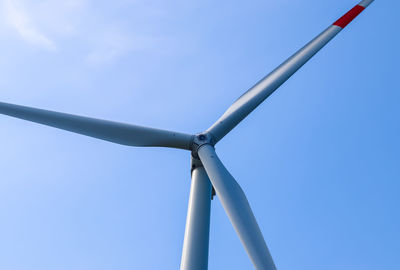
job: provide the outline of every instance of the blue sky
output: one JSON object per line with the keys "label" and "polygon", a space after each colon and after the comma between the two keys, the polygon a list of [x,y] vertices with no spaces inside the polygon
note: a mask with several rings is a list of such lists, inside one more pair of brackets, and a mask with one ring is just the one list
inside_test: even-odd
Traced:
{"label": "blue sky", "polygon": [[[0,7],[0,87],[0,101],[191,133],[207,129],[238,96],[357,3],[349,0],[224,1],[164,1],[120,0],[110,1],[72,0],[2,0]],[[399,1],[375,1],[371,6],[223,140],[215,147],[221,159],[246,192],[278,269],[374,269],[399,269],[400,216],[399,212],[400,144],[398,63],[400,42],[396,31]],[[0,115],[1,140],[0,170],[0,270],[107,269],[178,269],[180,261],[190,184],[189,152],[177,150],[152,148],[129,148]],[[253,269],[251,264],[217,198],[212,203],[209,269]]]}

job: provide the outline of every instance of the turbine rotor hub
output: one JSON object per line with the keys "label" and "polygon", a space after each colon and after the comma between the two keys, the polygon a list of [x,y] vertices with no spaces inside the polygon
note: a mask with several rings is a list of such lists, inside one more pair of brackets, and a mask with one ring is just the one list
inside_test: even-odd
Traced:
{"label": "turbine rotor hub", "polygon": [[197,159],[199,159],[198,154],[198,150],[204,145],[208,144],[214,146],[215,144],[211,135],[212,134],[206,133],[199,133],[194,136],[191,147],[192,152],[192,156]]}

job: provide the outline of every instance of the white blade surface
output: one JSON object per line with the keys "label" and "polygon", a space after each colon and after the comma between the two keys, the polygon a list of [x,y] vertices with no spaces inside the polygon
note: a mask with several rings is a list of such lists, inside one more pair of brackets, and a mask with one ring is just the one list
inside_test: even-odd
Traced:
{"label": "white blade surface", "polygon": [[251,88],[231,105],[228,109],[207,131],[207,132],[212,134],[214,141],[218,142],[269,96],[287,80],[322,48],[345,27],[374,0],[363,0],[357,5],[296,53]]}
{"label": "white blade surface", "polygon": [[232,176],[224,166],[216,154],[213,146],[209,145],[204,145],[198,150],[198,154],[208,175],[225,210],[233,226],[246,250],[256,269],[261,270],[275,270],[276,268],[259,227],[245,195],[242,189]]}
{"label": "white blade surface", "polygon": [[56,112],[0,102],[0,114],[4,114],[10,116],[30,121],[84,135],[124,145],[133,146],[155,146],[185,149],[189,150],[192,139],[192,135],[151,128],[97,119]]}

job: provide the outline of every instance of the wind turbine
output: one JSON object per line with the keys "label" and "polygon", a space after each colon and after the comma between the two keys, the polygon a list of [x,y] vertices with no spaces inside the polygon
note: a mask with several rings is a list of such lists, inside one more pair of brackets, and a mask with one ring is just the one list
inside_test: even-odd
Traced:
{"label": "wind turbine", "polygon": [[178,148],[191,151],[191,162],[192,178],[181,263],[181,270],[200,270],[208,268],[208,258],[210,211],[211,201],[214,190],[219,198],[231,222],[256,269],[272,270],[276,268],[259,227],[244,193],[239,185],[220,160],[215,151],[214,146],[249,114],[342,30],[374,0],[363,0],[325,30],[256,84],[235,101],[221,117],[206,131],[194,135],[102,120],[0,102],[0,113],[22,119],[112,142],[129,146]]}

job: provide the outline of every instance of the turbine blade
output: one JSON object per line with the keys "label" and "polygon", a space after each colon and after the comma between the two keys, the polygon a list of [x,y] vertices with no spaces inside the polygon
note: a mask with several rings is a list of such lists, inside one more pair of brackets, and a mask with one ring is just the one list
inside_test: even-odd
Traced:
{"label": "turbine blade", "polygon": [[214,141],[217,142],[227,134],[249,114],[260,104],[287,80],[333,38],[371,3],[374,0],[363,0],[357,5],[343,16],[310,42],[256,84],[235,101],[228,110],[206,131],[212,134]]}
{"label": "turbine blade", "polygon": [[189,150],[192,139],[192,135],[157,129],[121,123],[85,117],[23,106],[0,102],[0,113],[10,116],[30,121],[84,135],[116,143],[131,146],[157,146],[184,149]]}
{"label": "turbine blade", "polygon": [[205,169],[228,216],[241,241],[245,248],[256,269],[263,270],[276,270],[274,263],[250,206],[246,197],[242,189],[232,176],[224,166],[216,154],[213,146],[207,144],[200,147],[198,151],[198,154]]}

